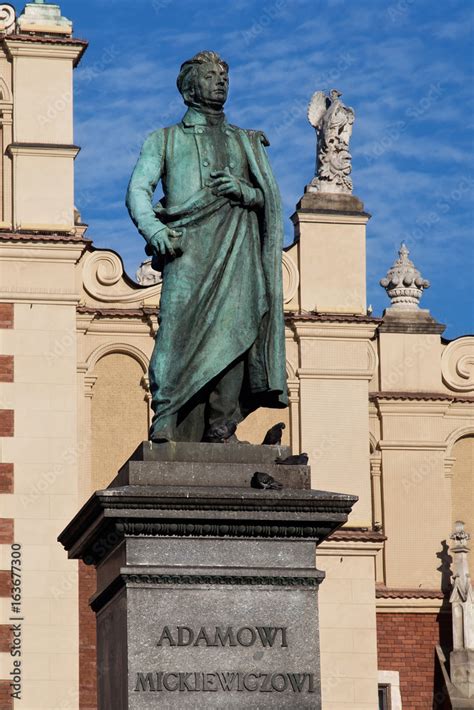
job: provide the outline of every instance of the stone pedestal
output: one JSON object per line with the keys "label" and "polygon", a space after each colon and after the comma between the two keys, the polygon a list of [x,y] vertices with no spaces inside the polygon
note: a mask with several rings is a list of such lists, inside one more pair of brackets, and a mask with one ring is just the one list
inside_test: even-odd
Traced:
{"label": "stone pedestal", "polygon": [[[59,537],[70,556],[97,567],[97,591],[90,603],[97,615],[99,710],[144,710],[150,708],[280,708],[321,708],[319,666],[318,587],[325,575],[315,568],[316,546],[345,521],[356,500],[354,496],[309,490],[310,468],[277,466],[274,458],[290,453],[279,447],[205,444],[151,445],[145,443],[138,449],[107,490],[96,492]],[[257,490],[250,485],[256,471],[268,473],[285,485],[282,490]]]}

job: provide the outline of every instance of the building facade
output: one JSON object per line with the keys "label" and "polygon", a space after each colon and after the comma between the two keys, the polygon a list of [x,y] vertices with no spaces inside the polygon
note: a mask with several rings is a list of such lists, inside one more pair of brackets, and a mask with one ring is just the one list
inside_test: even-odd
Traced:
{"label": "building facade", "polygon": [[[5,709],[96,710],[95,620],[87,602],[94,589],[93,569],[68,560],[55,539],[92,492],[107,486],[138,443],[147,438],[150,415],[147,370],[157,324],[161,284],[140,285],[125,275],[119,254],[94,248],[74,204],[74,160],[79,150],[73,139],[72,75],[86,48],[56,6],[30,2],[17,18],[10,5],[0,5],[0,188],[0,707]],[[443,340],[443,326],[418,304],[424,284],[399,288],[390,279],[397,270],[415,269],[404,250],[386,279],[392,305],[380,319],[366,314],[366,226],[370,216],[355,197],[349,206],[326,204],[307,193],[295,208],[295,244],[283,254],[289,407],[284,414],[259,409],[239,427],[239,437],[259,444],[270,425],[285,418],[287,443],[311,456],[313,487],[359,495],[348,525],[319,548],[318,567],[327,573],[320,591],[322,685],[324,710],[374,710],[379,702],[393,709],[428,710],[451,707],[435,648],[451,649],[450,570],[449,535],[458,518],[474,532],[474,337]],[[12,618],[12,545],[21,547],[21,613],[18,633]],[[12,646],[21,645],[21,700],[11,697]]]}

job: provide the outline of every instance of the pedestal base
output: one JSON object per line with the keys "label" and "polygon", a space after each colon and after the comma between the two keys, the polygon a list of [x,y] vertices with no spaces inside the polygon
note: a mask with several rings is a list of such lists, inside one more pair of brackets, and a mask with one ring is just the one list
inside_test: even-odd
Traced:
{"label": "pedestal base", "polygon": [[[216,445],[142,445],[120,473],[111,488],[95,493],[59,538],[71,555],[97,567],[97,591],[91,605],[97,615],[99,698],[99,710],[147,710],[151,708],[260,708],[296,709],[321,707],[317,594],[324,575],[315,568],[316,545],[346,520],[356,497],[308,490],[309,467],[274,466],[273,460],[282,452],[276,447]],[[253,473],[265,469],[288,487],[280,491],[251,489],[249,482]],[[186,467],[190,470],[189,483],[183,486]],[[188,461],[193,446],[195,461]]]}

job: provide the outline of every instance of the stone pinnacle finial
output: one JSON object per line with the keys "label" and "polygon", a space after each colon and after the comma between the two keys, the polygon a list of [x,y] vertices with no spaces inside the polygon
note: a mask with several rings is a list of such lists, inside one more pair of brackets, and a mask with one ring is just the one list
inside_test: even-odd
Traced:
{"label": "stone pinnacle finial", "polygon": [[380,284],[386,291],[391,301],[392,308],[407,310],[415,310],[419,308],[419,303],[424,289],[429,288],[430,284],[428,280],[424,279],[419,271],[408,257],[409,251],[406,245],[402,242],[399,251],[399,257],[388,271],[386,277],[380,280]]}

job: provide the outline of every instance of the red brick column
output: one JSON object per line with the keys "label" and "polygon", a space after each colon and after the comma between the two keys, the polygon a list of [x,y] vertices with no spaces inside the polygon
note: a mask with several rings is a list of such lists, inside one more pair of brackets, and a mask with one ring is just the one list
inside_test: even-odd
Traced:
{"label": "red brick column", "polygon": [[13,698],[11,697],[11,693],[10,682],[7,680],[0,680],[0,706],[1,710],[13,710]]}
{"label": "red brick column", "polygon": [[0,494],[8,494],[14,492],[14,467],[12,463],[0,463]]}
{"label": "red brick column", "polygon": [[10,383],[14,381],[14,359],[13,355],[6,355],[0,354],[0,382],[5,383]]}
{"label": "red brick column", "polygon": [[10,303],[0,303],[0,329],[10,329],[14,327],[14,304]]}
{"label": "red brick column", "polygon": [[400,686],[403,708],[409,710],[450,710],[451,706],[445,689],[436,655],[436,645],[450,646],[451,618],[449,614],[413,613],[377,613],[378,661],[378,670],[398,671],[400,675]]}
{"label": "red brick column", "polygon": [[94,566],[87,566],[80,560],[79,565],[79,684],[80,688],[79,703],[80,710],[97,710],[97,684],[96,680],[97,668],[96,641],[96,622],[94,612],[90,609],[89,600],[96,590],[96,574]]}

